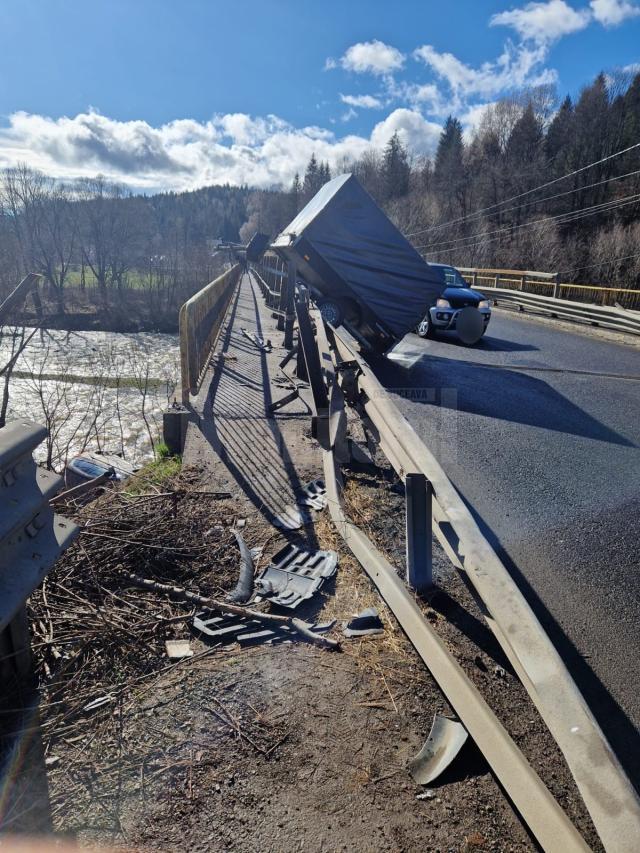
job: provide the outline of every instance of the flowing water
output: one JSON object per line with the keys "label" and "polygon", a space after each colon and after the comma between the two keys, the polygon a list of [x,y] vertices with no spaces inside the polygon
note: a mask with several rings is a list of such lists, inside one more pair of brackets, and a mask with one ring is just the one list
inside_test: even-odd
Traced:
{"label": "flowing water", "polygon": [[[67,458],[85,449],[122,454],[129,461],[138,464],[152,457],[152,441],[157,442],[161,436],[162,412],[178,393],[179,361],[179,341],[177,335],[153,333],[70,332],[52,330],[37,330],[18,360],[10,383],[10,400],[7,419],[26,418],[48,426],[50,448],[42,444],[35,453],[38,460],[45,460],[49,448],[54,467],[60,471]],[[0,370],[11,358],[11,339],[7,329],[0,339]],[[0,376],[0,392],[4,380]]]}

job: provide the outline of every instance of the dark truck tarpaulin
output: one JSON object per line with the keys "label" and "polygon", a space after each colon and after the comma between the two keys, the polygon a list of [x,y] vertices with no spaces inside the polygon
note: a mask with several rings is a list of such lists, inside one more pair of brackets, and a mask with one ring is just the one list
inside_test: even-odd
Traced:
{"label": "dark truck tarpaulin", "polygon": [[286,260],[295,263],[298,275],[309,284],[316,303],[330,298],[340,305],[346,326],[377,351],[386,351],[418,324],[443,290],[442,279],[423,259],[351,174],[343,174],[325,184],[273,243],[272,247]]}

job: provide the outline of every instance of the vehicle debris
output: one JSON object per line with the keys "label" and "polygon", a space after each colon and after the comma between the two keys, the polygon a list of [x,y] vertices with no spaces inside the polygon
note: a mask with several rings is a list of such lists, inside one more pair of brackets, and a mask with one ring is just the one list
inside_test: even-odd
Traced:
{"label": "vehicle debris", "polygon": [[304,485],[299,493],[298,500],[298,504],[308,506],[319,511],[323,510],[327,506],[326,488],[322,478],[318,478]]}
{"label": "vehicle debris", "polygon": [[384,633],[384,626],[375,608],[367,608],[348,622],[345,626],[343,632],[345,637],[353,637],[369,635],[380,635]]}
{"label": "vehicle debris", "polygon": [[251,552],[247,546],[241,534],[235,528],[232,532],[235,537],[240,554],[240,561],[239,578],[235,588],[231,592],[228,596],[228,600],[239,604],[248,602],[253,594],[254,582],[254,564]]}
{"label": "vehicle debris", "polygon": [[[216,646],[224,646],[237,642],[243,647],[260,643],[274,644],[284,642],[291,642],[295,637],[296,631],[292,629],[287,620],[274,626],[266,626],[264,622],[250,616],[239,616],[233,613],[225,613],[213,615],[211,611],[202,611],[193,617],[192,625],[195,632],[207,643]],[[335,619],[328,622],[306,626],[314,634],[324,634],[331,630],[335,624]]]}
{"label": "vehicle debris", "polygon": [[265,341],[261,338],[254,332],[249,332],[246,328],[242,327],[241,330],[242,334],[249,340],[259,349],[265,352],[271,352],[272,348],[272,345],[270,340]]}
{"label": "vehicle debris", "polygon": [[337,554],[333,551],[306,551],[291,543],[277,553],[256,581],[257,596],[256,601],[264,599],[276,604],[292,609],[297,607],[303,600],[311,598],[321,587],[326,579],[334,575],[337,568]]}
{"label": "vehicle debris", "polygon": [[190,643],[188,639],[182,639],[180,640],[165,640],[165,646],[166,654],[169,659],[176,660],[192,657],[194,653],[190,646]]}
{"label": "vehicle debris", "polygon": [[428,784],[437,778],[453,761],[468,738],[468,733],[461,723],[438,714],[436,714],[427,740],[420,751],[409,763],[408,768],[413,779],[419,784]]}

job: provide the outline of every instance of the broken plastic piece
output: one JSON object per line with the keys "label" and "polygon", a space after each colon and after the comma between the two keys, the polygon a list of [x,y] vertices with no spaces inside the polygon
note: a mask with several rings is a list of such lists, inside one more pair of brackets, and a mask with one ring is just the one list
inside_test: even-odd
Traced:
{"label": "broken plastic piece", "polygon": [[234,529],[233,531],[240,553],[240,565],[239,578],[236,586],[228,596],[229,602],[242,603],[246,603],[252,597],[254,582],[254,567],[252,555],[240,533]]}
{"label": "broken plastic piece", "polygon": [[384,633],[384,626],[375,608],[367,608],[350,621],[346,626],[343,633],[347,637],[351,637],[369,635],[379,635]]}
{"label": "broken plastic piece", "polygon": [[189,639],[183,640],[169,640],[165,641],[165,648],[167,656],[171,659],[177,660],[193,656],[193,651],[190,647]]}
{"label": "broken plastic piece", "polygon": [[468,733],[461,723],[436,714],[427,740],[421,750],[409,763],[408,768],[414,780],[419,784],[428,784],[438,777],[451,763],[457,755],[467,739]]}
{"label": "broken plastic piece", "polygon": [[301,601],[310,598],[320,589],[325,579],[334,575],[337,568],[337,554],[332,551],[306,551],[293,544],[288,544],[272,558],[271,562],[256,581],[256,587],[259,592],[259,596],[279,605],[293,609],[299,605]]}
{"label": "broken plastic piece", "polygon": [[319,511],[325,508],[327,504],[326,489],[324,482],[320,477],[303,486],[297,497],[298,505],[308,506]]}

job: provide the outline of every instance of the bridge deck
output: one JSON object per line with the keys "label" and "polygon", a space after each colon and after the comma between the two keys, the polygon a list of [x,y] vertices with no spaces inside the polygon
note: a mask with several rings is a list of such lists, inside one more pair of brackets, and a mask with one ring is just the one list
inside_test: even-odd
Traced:
{"label": "bridge deck", "polygon": [[[200,422],[189,425],[184,454],[185,463],[203,466],[207,480],[247,501],[247,512],[256,511],[272,524],[295,500],[295,494],[304,483],[320,475],[321,468],[319,451],[309,435],[309,412],[306,389],[301,390],[302,398],[294,401],[275,414],[269,414],[269,404],[290,392],[291,386],[278,366],[286,354],[275,320],[266,306],[255,283],[249,275],[245,275],[229,311],[218,348],[199,395],[191,401]],[[269,354],[261,350],[242,333],[243,328],[265,340],[271,339],[273,349]],[[294,466],[292,458],[305,458],[304,466]],[[291,361],[285,370],[289,373],[293,368]]]}

